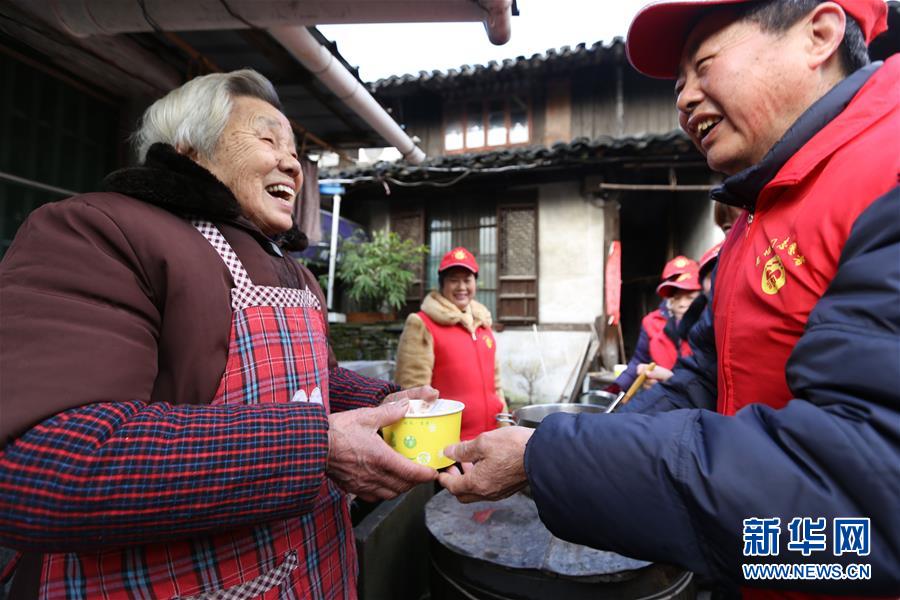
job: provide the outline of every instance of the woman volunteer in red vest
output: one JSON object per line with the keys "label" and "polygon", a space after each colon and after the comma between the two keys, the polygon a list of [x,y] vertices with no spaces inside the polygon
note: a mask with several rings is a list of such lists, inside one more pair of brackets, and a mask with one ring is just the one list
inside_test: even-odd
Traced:
{"label": "woman volunteer in red vest", "polygon": [[426,296],[419,312],[409,315],[399,342],[396,369],[396,380],[403,388],[429,384],[438,389],[442,397],[458,400],[466,405],[462,418],[461,439],[468,440],[482,432],[496,427],[495,414],[506,411],[500,380],[496,342],[491,330],[492,321],[490,313],[485,306],[474,300],[477,285],[478,265],[473,255],[466,248],[458,247],[445,254],[439,266],[439,291],[432,291]]}
{"label": "woman volunteer in red vest", "polygon": [[[678,299],[674,310],[677,321],[677,334],[684,346],[688,346],[688,354],[691,354],[688,344],[689,332],[698,321],[702,313],[706,308],[712,287],[712,272],[717,262],[718,254],[724,242],[719,242],[707,250],[700,259],[698,273],[702,294],[692,293],[693,299],[686,311],[679,313],[683,306],[683,300],[690,296],[684,294]],[[648,375],[643,388],[647,389],[659,382],[666,381],[673,376],[672,368],[656,367]],[[639,374],[643,372],[643,365],[639,365],[638,370]]]}
{"label": "woman volunteer in red vest", "polygon": [[[699,281],[697,275],[698,266],[696,261],[680,255],[668,261],[664,267],[660,284],[657,288],[657,292],[663,299],[658,308],[648,314],[642,319],[641,330],[634,352],[625,370],[607,390],[616,393],[631,386],[639,372],[639,365],[655,362],[658,367],[670,369],[679,357],[689,355],[690,351],[686,342],[678,340],[678,322],[700,289]],[[674,280],[678,280],[676,284],[669,286]],[[673,308],[677,309],[674,315]]]}
{"label": "woman volunteer in red vest", "polygon": [[699,272],[695,262],[691,260],[693,264],[684,272],[668,280],[662,282],[657,288],[657,294],[664,298],[669,317],[665,322],[645,318],[645,327],[650,335],[649,346],[651,360],[661,367],[671,369],[679,358],[690,355],[691,351],[686,340],[679,335],[678,325],[692,303],[699,295],[702,288],[699,277]]}

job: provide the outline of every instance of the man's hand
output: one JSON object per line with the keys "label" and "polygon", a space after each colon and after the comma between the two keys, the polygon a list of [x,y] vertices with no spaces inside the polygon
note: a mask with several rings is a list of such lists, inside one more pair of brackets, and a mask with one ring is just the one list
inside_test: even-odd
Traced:
{"label": "man's hand", "polygon": [[426,408],[430,407],[439,397],[439,391],[429,385],[425,385],[406,389],[389,394],[382,399],[382,404],[384,404],[414,399],[423,400]]}
{"label": "man's hand", "polygon": [[419,484],[436,479],[436,472],[432,469],[416,463],[402,456],[389,447],[377,433],[380,428],[395,422],[404,417],[410,404],[406,398],[372,408],[362,408],[329,415],[327,475],[345,491],[354,494],[367,501],[392,498]]}
{"label": "man's hand", "polygon": [[439,482],[462,502],[466,503],[484,500],[499,500],[509,496],[525,487],[527,480],[524,465],[524,456],[525,446],[535,430],[528,428],[513,426],[482,433],[475,439],[445,448],[444,455],[463,464],[463,474],[454,466],[439,475]]}

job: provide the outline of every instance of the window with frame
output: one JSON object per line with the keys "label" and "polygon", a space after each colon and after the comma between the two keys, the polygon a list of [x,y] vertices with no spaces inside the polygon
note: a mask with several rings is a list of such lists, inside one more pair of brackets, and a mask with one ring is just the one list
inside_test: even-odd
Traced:
{"label": "window with frame", "polygon": [[498,252],[497,312],[499,321],[511,324],[535,324],[538,319],[538,248],[537,211],[534,202],[517,204],[506,204],[498,207],[498,237],[500,241]]}
{"label": "window with frame", "polygon": [[490,310],[496,322],[512,325],[536,324],[538,315],[538,273],[537,208],[532,196],[523,195],[520,202],[499,204],[479,198],[429,204],[424,219],[424,240],[430,248],[425,263],[425,288],[418,288],[419,302],[427,290],[438,289],[437,268],[444,254],[455,247],[464,246],[474,254],[479,264],[476,299]]}
{"label": "window with frame", "polygon": [[496,314],[497,270],[497,216],[495,208],[487,203],[474,201],[449,203],[429,209],[427,217],[427,243],[429,247],[426,268],[428,289],[439,289],[437,269],[443,256],[454,247],[463,246],[473,253],[479,265],[476,300],[485,305],[492,314]]}
{"label": "window with frame", "polygon": [[457,152],[525,144],[530,141],[531,125],[531,104],[523,97],[515,94],[507,96],[465,101],[448,101],[445,106],[444,136],[446,152]]}

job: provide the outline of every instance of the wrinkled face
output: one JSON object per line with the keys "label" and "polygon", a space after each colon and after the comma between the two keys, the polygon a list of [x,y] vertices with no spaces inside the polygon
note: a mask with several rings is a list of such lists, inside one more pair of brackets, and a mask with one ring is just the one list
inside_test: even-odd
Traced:
{"label": "wrinkled face", "polygon": [[804,91],[809,85],[803,65],[802,37],[797,26],[779,34],[763,32],[755,22],[735,21],[731,10],[716,10],[698,22],[687,39],[681,59],[675,91],[680,125],[706,157],[711,169],[732,175],[760,161],[808,105]]}
{"label": "wrinkled face", "polygon": [[468,307],[476,292],[476,276],[470,271],[462,267],[451,267],[446,274],[441,289],[441,294],[448,299],[461,310],[463,311]]}
{"label": "wrinkled face", "polygon": [[699,295],[700,291],[688,291],[678,290],[667,300],[667,305],[670,311],[679,323],[691,304]]}
{"label": "wrinkled face", "polygon": [[251,97],[234,97],[230,117],[211,157],[195,156],[194,160],[211,172],[231,190],[242,208],[243,214],[269,236],[291,229],[293,222],[292,214],[296,195],[302,183],[302,174],[296,151],[292,129],[286,117],[272,105],[260,99]]}

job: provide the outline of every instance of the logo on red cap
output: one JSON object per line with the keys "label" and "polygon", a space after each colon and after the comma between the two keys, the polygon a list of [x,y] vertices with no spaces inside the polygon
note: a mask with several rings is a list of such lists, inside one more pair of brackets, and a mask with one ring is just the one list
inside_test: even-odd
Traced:
{"label": "logo on red cap", "polygon": [[658,295],[664,298],[671,296],[678,290],[691,291],[698,291],[702,289],[699,276],[697,265],[694,261],[688,259],[689,264],[683,272],[673,275],[671,278],[660,283],[656,290]]}
{"label": "logo on red cap", "polygon": [[454,267],[462,267],[468,269],[473,273],[477,274],[479,268],[477,262],[472,254],[465,247],[458,247],[451,250],[445,254],[440,263],[438,270],[439,273],[447,269]]}
{"label": "logo on red cap", "polygon": [[680,255],[668,261],[664,267],[661,278],[663,281],[671,279],[682,274],[698,268],[695,261],[684,256]]}

